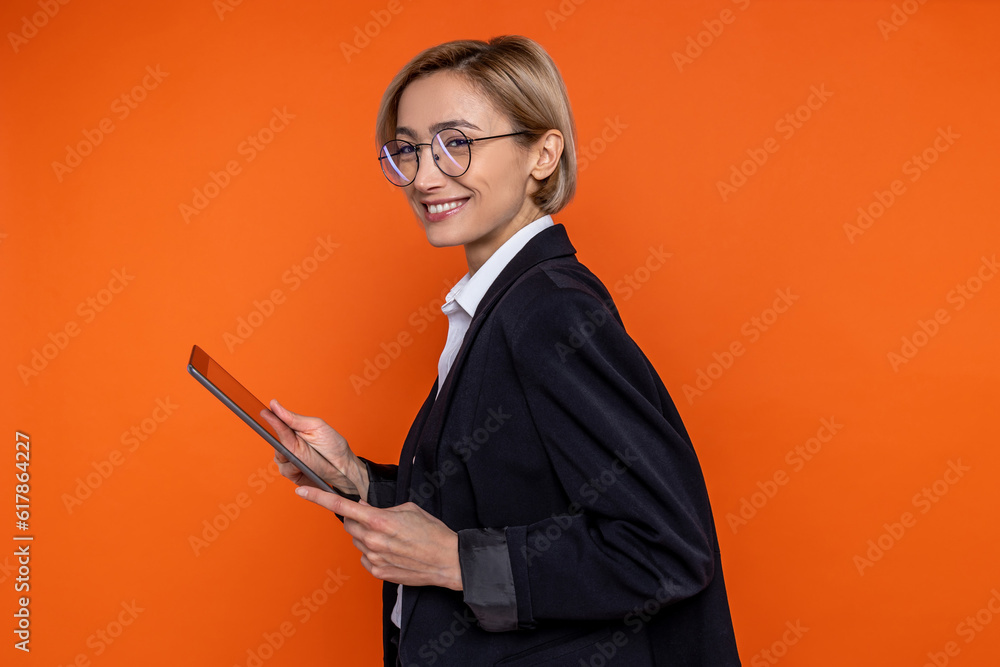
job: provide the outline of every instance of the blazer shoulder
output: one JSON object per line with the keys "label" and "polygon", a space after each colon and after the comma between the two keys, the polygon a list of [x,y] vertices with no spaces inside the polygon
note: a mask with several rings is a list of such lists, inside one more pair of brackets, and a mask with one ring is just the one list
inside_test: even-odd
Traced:
{"label": "blazer shoulder", "polygon": [[615,321],[621,330],[625,329],[613,300],[605,286],[588,268],[573,257],[560,257],[541,262],[524,272],[510,288],[496,307],[496,317],[511,341],[519,339],[525,330],[530,329],[539,335],[545,330],[553,335],[561,335],[566,327],[586,320]]}
{"label": "blazer shoulder", "polygon": [[601,280],[573,256],[555,258],[541,262],[525,272],[511,290],[510,297],[519,307],[524,308],[532,304],[536,307],[548,308],[561,303],[576,303],[598,302],[611,311],[617,313],[612,297]]}

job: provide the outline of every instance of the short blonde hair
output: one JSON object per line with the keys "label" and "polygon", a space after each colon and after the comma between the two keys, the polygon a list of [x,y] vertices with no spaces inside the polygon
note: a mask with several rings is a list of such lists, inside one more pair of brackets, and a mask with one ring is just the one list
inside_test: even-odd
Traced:
{"label": "short blonde hair", "polygon": [[487,42],[476,40],[456,40],[429,48],[418,54],[399,71],[387,88],[381,101],[376,120],[376,140],[379,147],[396,136],[397,117],[399,101],[406,86],[416,79],[440,71],[450,71],[460,74],[489,100],[496,109],[507,117],[512,125],[512,131],[526,133],[512,138],[526,147],[551,128],[562,132],[564,144],[559,163],[533,196],[535,204],[546,214],[556,213],[569,203],[575,192],[577,175],[574,120],[564,82],[553,60],[539,44],[526,37],[512,35],[494,37]]}

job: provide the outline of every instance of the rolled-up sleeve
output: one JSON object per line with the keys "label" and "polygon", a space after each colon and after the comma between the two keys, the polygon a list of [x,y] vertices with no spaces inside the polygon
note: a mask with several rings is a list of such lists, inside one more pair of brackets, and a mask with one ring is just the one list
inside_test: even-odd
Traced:
{"label": "rolled-up sleeve", "polygon": [[505,531],[500,529],[465,529],[458,531],[460,565],[462,576],[464,601],[474,613],[481,627],[485,630],[494,632],[513,630],[518,628],[517,602]]}
{"label": "rolled-up sleeve", "polygon": [[374,463],[363,457],[358,457],[366,466],[369,481],[368,492],[366,502],[375,507],[383,508],[395,505],[396,495],[396,485],[398,466]]}

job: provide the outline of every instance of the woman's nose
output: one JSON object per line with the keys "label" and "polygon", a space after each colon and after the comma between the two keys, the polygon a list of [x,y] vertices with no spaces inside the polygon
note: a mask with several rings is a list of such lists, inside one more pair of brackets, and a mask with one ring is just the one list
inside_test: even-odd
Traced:
{"label": "woman's nose", "polygon": [[418,162],[418,169],[414,180],[414,184],[418,190],[427,191],[442,187],[446,184],[447,175],[443,174],[436,164],[430,146],[421,146],[420,149],[422,151],[421,158]]}

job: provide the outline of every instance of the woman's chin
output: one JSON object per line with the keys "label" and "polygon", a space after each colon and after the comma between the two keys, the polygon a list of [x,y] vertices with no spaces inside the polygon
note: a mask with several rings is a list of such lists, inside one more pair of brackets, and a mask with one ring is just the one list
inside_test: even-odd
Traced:
{"label": "woman's chin", "polygon": [[450,247],[463,245],[464,241],[456,230],[443,229],[440,223],[425,223],[425,232],[428,242],[434,247]]}

